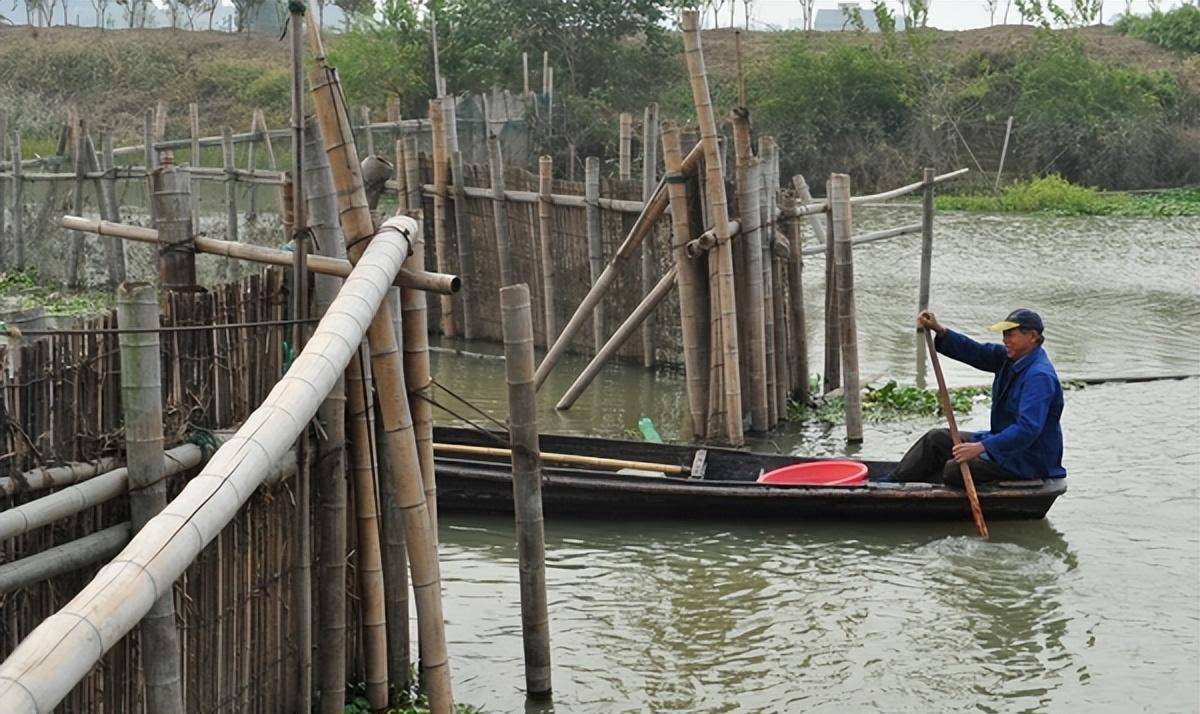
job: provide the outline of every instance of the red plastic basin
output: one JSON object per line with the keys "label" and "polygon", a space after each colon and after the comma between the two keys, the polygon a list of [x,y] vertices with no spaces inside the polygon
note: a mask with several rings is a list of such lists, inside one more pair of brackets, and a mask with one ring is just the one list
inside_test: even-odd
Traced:
{"label": "red plastic basin", "polygon": [[868,467],[861,462],[846,460],[828,460],[789,465],[764,474],[757,479],[758,483],[783,486],[836,487],[855,487],[864,485],[867,481]]}

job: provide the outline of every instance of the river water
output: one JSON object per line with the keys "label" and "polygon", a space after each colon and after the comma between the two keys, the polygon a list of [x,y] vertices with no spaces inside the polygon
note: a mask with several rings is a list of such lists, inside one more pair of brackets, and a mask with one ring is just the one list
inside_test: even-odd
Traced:
{"label": "river water", "polygon": [[[976,539],[968,522],[947,524],[628,521],[617,514],[590,520],[550,519],[545,526],[555,692],[553,712],[671,711],[1112,711],[1194,712],[1200,704],[1200,378],[1109,384],[1067,391],[1063,421],[1070,489],[1042,522],[994,522],[989,543]],[[931,303],[945,323],[984,340],[986,326],[1019,305],[1038,309],[1047,324],[1047,349],[1063,377],[1118,377],[1200,373],[1200,220],[1080,219],[942,214],[937,222]],[[516,555],[511,517],[447,514],[440,520],[445,603],[457,699],[496,713],[525,708]],[[569,413],[554,412],[553,404],[585,362],[574,357],[561,364],[539,396],[542,431],[619,437],[631,433],[640,417],[650,416],[666,439],[679,439],[686,425],[683,376],[674,368],[609,367]],[[914,382],[916,341],[911,325],[916,302],[919,237],[862,247],[855,255],[862,373],[869,378]],[[840,425],[790,425],[751,445],[756,451],[894,459],[937,419],[868,424],[862,448],[846,449]],[[498,359],[441,353],[435,358],[435,377],[501,420],[505,412],[503,365]],[[911,222],[911,214],[877,209],[856,214],[856,228]],[[947,361],[949,384],[988,384],[990,376]],[[822,262],[809,263],[808,305],[820,305]],[[987,428],[984,405],[959,420],[964,428]],[[823,330],[817,315],[809,327],[815,364]],[[443,343],[481,353],[499,349]]]}

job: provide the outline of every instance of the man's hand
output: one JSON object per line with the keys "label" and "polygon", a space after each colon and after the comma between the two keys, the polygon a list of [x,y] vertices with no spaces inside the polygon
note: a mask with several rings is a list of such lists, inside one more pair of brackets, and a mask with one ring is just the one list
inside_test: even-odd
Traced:
{"label": "man's hand", "polygon": [[965,463],[981,455],[985,452],[985,448],[982,442],[964,442],[954,446],[952,450],[954,460],[958,463]]}
{"label": "man's hand", "polygon": [[932,311],[925,310],[919,313],[917,317],[917,324],[918,328],[934,331],[939,336],[944,334],[946,330],[938,321],[935,315]]}

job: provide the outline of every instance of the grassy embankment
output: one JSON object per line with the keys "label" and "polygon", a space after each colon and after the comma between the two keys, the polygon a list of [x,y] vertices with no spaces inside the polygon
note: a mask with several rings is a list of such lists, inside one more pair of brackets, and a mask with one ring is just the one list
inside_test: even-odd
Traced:
{"label": "grassy embankment", "polygon": [[1005,187],[997,194],[936,195],[935,200],[937,210],[960,210],[978,212],[1039,213],[1068,216],[1168,217],[1183,216],[1200,216],[1200,187],[1192,187],[1135,193],[1107,192],[1071,183],[1056,174],[1027,181],[1019,180]]}

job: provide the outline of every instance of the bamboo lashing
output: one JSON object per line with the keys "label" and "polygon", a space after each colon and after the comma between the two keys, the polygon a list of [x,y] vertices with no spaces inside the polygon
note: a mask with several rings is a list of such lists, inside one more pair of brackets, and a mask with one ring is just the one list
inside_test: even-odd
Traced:
{"label": "bamboo lashing", "polygon": [[[539,452],[543,461],[617,469],[630,469],[661,472],[665,474],[676,475],[689,473],[686,468],[679,465],[606,458],[548,452]],[[439,443],[434,442],[435,452],[487,456],[511,457],[511,450],[501,448]]]}

